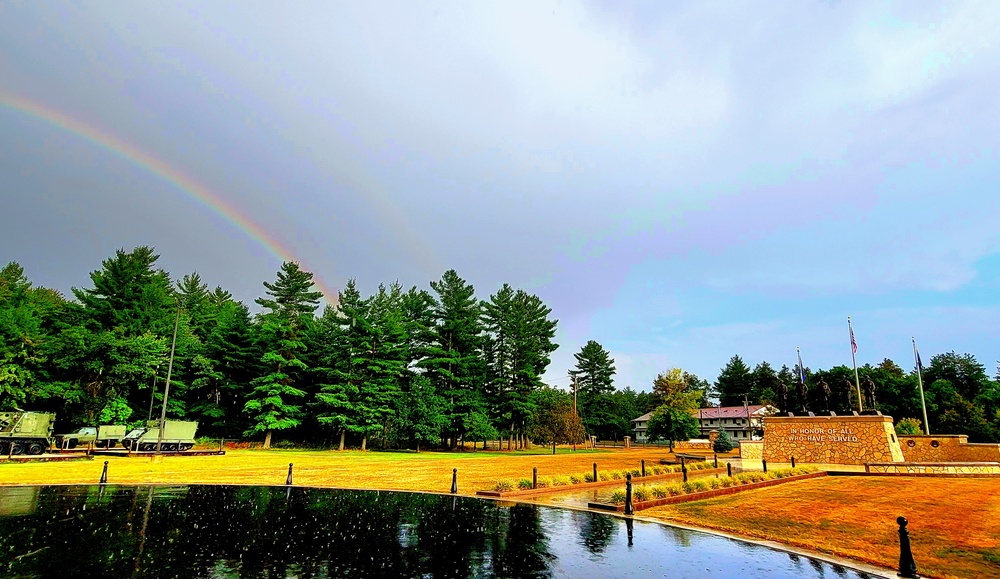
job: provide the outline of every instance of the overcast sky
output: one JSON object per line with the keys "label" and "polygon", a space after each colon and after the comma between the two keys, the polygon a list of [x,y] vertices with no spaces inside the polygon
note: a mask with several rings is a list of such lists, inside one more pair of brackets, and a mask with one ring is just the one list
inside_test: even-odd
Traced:
{"label": "overcast sky", "polygon": [[174,277],[194,271],[250,304],[281,264],[266,246],[161,175],[38,112],[43,108],[123,143],[229,204],[335,290],[353,276],[365,292],[392,280],[422,288],[452,267],[486,299],[505,282],[540,295],[559,321],[558,344],[546,380],[563,387],[574,355],[589,338],[604,344],[617,362],[616,386],[648,390],[656,374],[676,365],[711,380],[734,353],[750,363],[794,364],[796,345],[810,368],[852,364],[846,316],[853,316],[860,365],[890,357],[905,368],[914,366],[910,338],[915,335],[923,360],[945,351],[971,352],[994,374],[1000,350],[1000,2],[979,2],[427,2],[0,2],[0,260],[21,262],[32,282],[61,290],[90,285],[88,274],[119,247],[154,245]]}

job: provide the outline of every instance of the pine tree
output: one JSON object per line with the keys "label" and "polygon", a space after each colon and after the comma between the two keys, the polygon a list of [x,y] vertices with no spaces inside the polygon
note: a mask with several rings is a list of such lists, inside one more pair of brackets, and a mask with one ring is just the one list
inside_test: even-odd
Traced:
{"label": "pine tree", "polygon": [[576,383],[579,407],[578,411],[588,432],[596,435],[601,439],[606,439],[615,434],[617,430],[615,424],[617,419],[614,402],[610,397],[614,391],[613,378],[615,371],[614,362],[609,353],[596,341],[590,340],[574,356],[577,362],[576,368],[569,372]]}
{"label": "pine tree", "polygon": [[269,448],[273,431],[293,428],[301,423],[304,408],[294,400],[304,398],[306,394],[302,387],[303,376],[308,367],[302,360],[306,347],[303,336],[317,308],[321,292],[313,291],[312,273],[301,270],[295,262],[284,262],[277,274],[277,280],[273,283],[264,282],[268,298],[258,298],[256,302],[268,310],[260,316],[258,341],[263,353],[260,361],[262,373],[251,382],[252,390],[244,406],[244,411],[251,415],[252,421],[246,434],[265,433],[264,447]]}
{"label": "pine tree", "polygon": [[435,320],[433,340],[427,352],[427,357],[419,363],[436,389],[446,401],[451,446],[455,448],[459,437],[465,433],[465,418],[474,413],[484,413],[483,386],[485,369],[481,353],[483,341],[479,302],[475,299],[473,286],[458,276],[454,270],[447,270],[439,281],[429,284],[437,295],[433,308]]}
{"label": "pine tree", "polygon": [[744,395],[750,393],[753,384],[750,369],[738,355],[734,355],[720,373],[715,383],[714,394],[719,400],[721,406],[741,406],[744,402]]}

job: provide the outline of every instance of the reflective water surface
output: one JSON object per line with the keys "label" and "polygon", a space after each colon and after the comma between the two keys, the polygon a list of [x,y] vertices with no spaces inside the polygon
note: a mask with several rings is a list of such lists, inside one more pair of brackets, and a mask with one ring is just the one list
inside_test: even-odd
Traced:
{"label": "reflective water surface", "polygon": [[275,487],[226,486],[136,487],[62,486],[58,487],[0,487],[0,577],[559,577],[786,578],[861,578],[869,575],[826,563],[720,537],[594,513],[427,494],[348,491]]}

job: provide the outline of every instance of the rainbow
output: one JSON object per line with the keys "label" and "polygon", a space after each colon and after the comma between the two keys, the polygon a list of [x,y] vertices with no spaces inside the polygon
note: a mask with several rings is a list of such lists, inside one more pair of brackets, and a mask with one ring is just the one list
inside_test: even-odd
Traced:
{"label": "rainbow", "polygon": [[[217,214],[247,235],[280,261],[302,262],[290,250],[277,240],[260,225],[242,213],[238,208],[210,190],[207,186],[182,173],[177,169],[113,135],[73,118],[66,114],[0,90],[0,105],[9,109],[40,120],[51,126],[70,133],[99,146],[164,180],[189,197]],[[317,289],[323,293],[327,303],[336,303],[338,293],[324,284],[320,277],[314,272],[313,280]]]}

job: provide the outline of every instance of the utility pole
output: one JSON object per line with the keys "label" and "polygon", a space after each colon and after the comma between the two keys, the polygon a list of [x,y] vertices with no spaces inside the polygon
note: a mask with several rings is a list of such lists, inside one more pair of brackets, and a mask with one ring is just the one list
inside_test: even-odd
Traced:
{"label": "utility pole", "polygon": [[[570,375],[572,379],[573,393],[573,406],[574,416],[578,418],[577,405],[577,384],[576,377],[571,371]],[[574,436],[573,450],[576,451],[576,445],[575,438]]]}
{"label": "utility pole", "polygon": [[158,434],[156,450],[155,455],[162,455],[162,442],[164,431],[166,410],[170,384],[172,368],[174,358],[181,306],[179,301],[178,301],[171,349],[166,380]]}
{"label": "utility pole", "polygon": [[147,419],[147,424],[151,419],[153,409],[155,394],[155,388],[157,377],[158,372],[159,364],[154,368],[154,377],[151,394],[151,399],[149,411]]}

